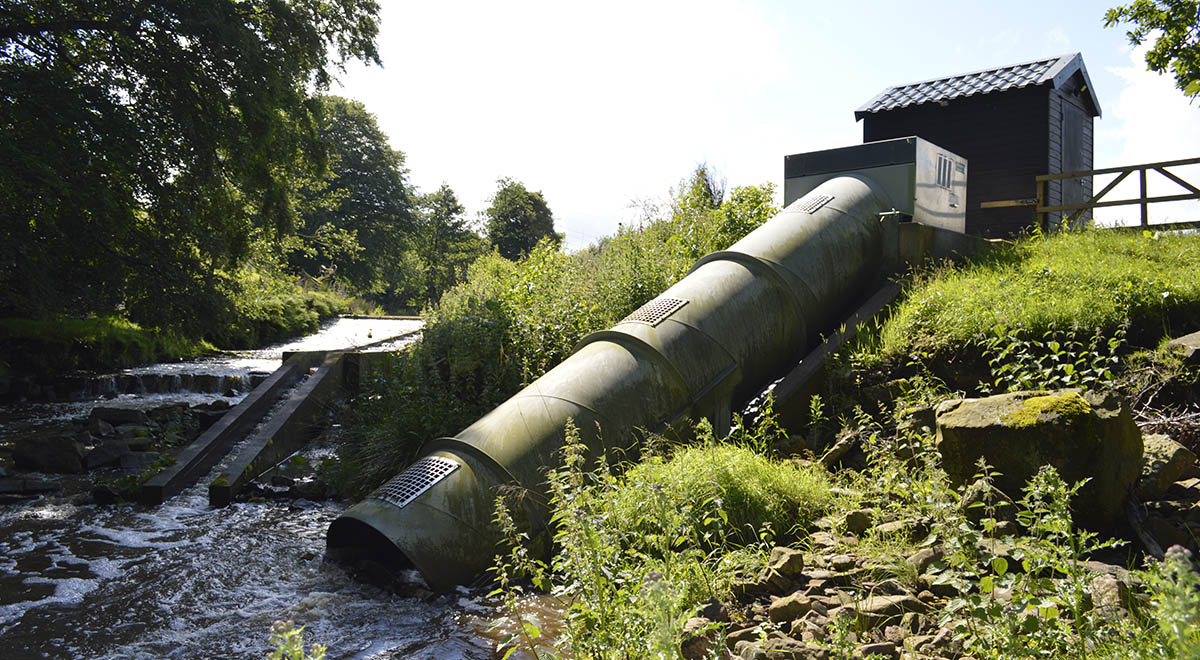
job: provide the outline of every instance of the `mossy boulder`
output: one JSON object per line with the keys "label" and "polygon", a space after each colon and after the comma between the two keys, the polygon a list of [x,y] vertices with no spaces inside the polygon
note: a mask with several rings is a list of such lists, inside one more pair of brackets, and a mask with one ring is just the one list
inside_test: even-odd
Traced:
{"label": "mossy boulder", "polygon": [[1073,504],[1076,523],[1094,530],[1110,531],[1120,523],[1123,505],[1140,477],[1143,450],[1142,437],[1122,399],[1114,393],[1073,390],[1025,391],[983,398],[945,401],[937,407],[937,444],[944,468],[955,486],[971,482],[977,471],[976,463],[981,456],[1000,473],[994,483],[1014,500],[1021,497],[1024,486],[1044,464],[1054,466],[1067,483],[1091,479],[1079,492]]}

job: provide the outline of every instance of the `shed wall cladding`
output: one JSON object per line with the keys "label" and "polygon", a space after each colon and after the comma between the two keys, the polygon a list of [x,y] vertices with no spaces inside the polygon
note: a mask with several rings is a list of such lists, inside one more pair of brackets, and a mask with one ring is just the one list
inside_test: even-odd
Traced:
{"label": "shed wall cladding", "polygon": [[1050,138],[1047,129],[1047,118],[1052,112],[1048,87],[1036,86],[999,93],[985,94],[952,100],[945,105],[926,103],[871,114],[863,118],[864,142],[917,135],[968,159],[970,173],[967,188],[966,229],[968,233],[992,237],[1011,236],[1031,226],[1036,220],[1031,207],[980,209],[980,202],[1036,198],[1037,192],[1034,177],[1048,171],[1047,155]]}
{"label": "shed wall cladding", "polygon": [[[1093,123],[1091,114],[1083,97],[1084,78],[1077,72],[1060,89],[1050,89],[1048,126],[1049,130],[1049,172],[1073,172],[1093,169]],[[1049,182],[1047,192],[1047,205],[1086,203],[1091,197],[1093,181],[1092,176],[1078,179],[1057,180]],[[1048,222],[1051,228],[1058,228],[1063,220],[1073,212],[1049,214]],[[1091,211],[1086,211],[1077,222],[1088,222],[1091,218]]]}
{"label": "shed wall cladding", "polygon": [[[1093,166],[1093,118],[1100,115],[1099,102],[1091,85],[1080,53],[1069,54],[891,87],[877,95],[855,113],[863,122],[864,142],[916,135],[969,159],[966,210],[966,232],[991,237],[1011,236],[1032,227],[1037,218],[1033,205],[981,208],[981,203],[1034,201],[1039,193],[1035,177],[1042,174],[1091,170]],[[1046,189],[1048,205],[1082,204],[1090,199],[1093,181],[1090,177],[1049,182]],[[1057,229],[1068,212],[1049,215],[1048,228]]]}

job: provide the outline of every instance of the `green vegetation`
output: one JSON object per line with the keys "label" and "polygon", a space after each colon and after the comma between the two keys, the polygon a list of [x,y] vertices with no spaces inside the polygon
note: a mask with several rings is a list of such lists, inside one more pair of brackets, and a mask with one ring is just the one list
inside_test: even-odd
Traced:
{"label": "green vegetation", "polygon": [[[447,187],[423,197],[408,184],[403,154],[391,148],[375,119],[360,103],[323,94],[348,60],[379,64],[376,46],[378,3],[371,0],[273,2],[266,0],[167,0],[34,2],[5,3],[0,28],[0,123],[5,135],[0,151],[7,165],[0,174],[0,318],[52,322],[112,318],[136,324],[145,334],[161,333],[154,359],[184,357],[195,352],[178,341],[236,349],[314,330],[319,320],[355,305],[374,311],[419,308],[449,287],[483,248],[483,241],[461,221],[462,208]],[[81,346],[95,346],[86,332],[68,337],[40,346],[67,351],[72,358],[44,357],[44,366],[75,363],[111,369],[136,358],[117,349],[76,358]],[[39,363],[7,357],[10,368]]]}
{"label": "green vegetation", "polygon": [[492,197],[490,206],[484,213],[489,243],[505,258],[515,260],[525,257],[541,241],[546,240],[551,247],[558,248],[563,238],[554,231],[553,216],[541,192],[531,192],[521,183],[509,178],[503,178],[497,181],[497,189]]}
{"label": "green vegetation", "polygon": [[635,465],[622,475],[619,487],[614,486],[601,494],[596,506],[604,510],[606,523],[615,535],[632,540],[634,547],[644,552],[652,551],[655,535],[667,533],[676,526],[693,528],[721,542],[752,543],[758,539],[763,529],[771,529],[787,537],[793,530],[807,528],[829,508],[830,500],[828,475],[809,466],[773,461],[730,438],[728,444],[717,444],[710,427],[703,425],[698,434],[699,445],[682,448],[668,457],[654,456]]}
{"label": "green vegetation", "polygon": [[[769,621],[737,585],[771,579],[763,570],[770,546],[787,542],[810,558],[853,557],[862,571],[839,591],[851,602],[861,602],[886,589],[936,590],[931,609],[902,624],[920,627],[926,644],[940,628],[948,631],[937,655],[970,657],[1188,658],[1200,651],[1199,575],[1186,551],[1176,548],[1160,563],[1129,550],[1124,561],[1144,566],[1129,585],[1135,593],[1117,600],[1084,564],[1122,544],[1073,526],[1069,505],[1080,484],[1066,484],[1051,467],[1041,470],[1015,500],[994,487],[995,471],[982,463],[974,481],[955,489],[941,467],[934,436],[919,420],[922,407],[958,395],[942,376],[969,365],[952,386],[982,392],[1065,387],[1119,387],[1141,412],[1187,400],[1200,372],[1157,348],[1163,336],[1193,327],[1200,321],[1200,289],[1190,274],[1200,265],[1197,237],[1092,231],[1022,240],[972,265],[936,267],[917,273],[892,316],[833,359],[824,394],[812,399],[809,428],[793,430],[817,449],[834,434],[860,453],[829,474],[797,455],[782,461],[775,451],[796,446],[771,420],[770,406],[750,431],[736,418],[732,436],[719,445],[703,423],[692,443],[672,447],[661,439],[635,464],[586,466],[570,432],[562,468],[550,477],[554,557],[544,563],[502,505],[497,521],[510,539],[496,563],[496,577],[509,615],[500,622],[503,647],[541,658],[679,658],[681,645],[703,636],[715,655],[734,624],[713,623],[684,633],[684,623],[719,599],[738,625],[760,625],[759,640],[798,634],[788,621]],[[837,658],[852,657],[874,625],[869,618],[831,615],[826,632],[810,640]],[[522,601],[529,586],[560,599],[563,621],[542,621],[523,616]],[[1088,404],[1078,394],[1029,398],[1028,415],[1085,413]],[[784,484],[802,475],[807,486],[782,509],[799,515],[786,521],[773,517],[770,504],[790,501]],[[848,518],[866,513],[871,523],[848,542]],[[921,569],[905,560],[921,551],[936,551],[936,559]],[[888,391],[878,406],[864,393]],[[751,494],[769,493],[761,508]],[[819,546],[813,529],[829,532]]]}
{"label": "green vegetation", "polygon": [[271,625],[269,642],[276,648],[268,655],[268,660],[324,660],[327,649],[325,645],[313,643],[308,651],[304,650],[303,634],[304,626],[296,627],[293,621],[285,622],[277,620]]}
{"label": "green vegetation", "polygon": [[716,200],[695,183],[711,177],[702,166],[679,189],[668,212],[650,211],[640,227],[623,227],[612,237],[582,252],[564,254],[543,242],[516,264],[493,252],[472,263],[463,282],[447,292],[438,303],[425,311],[426,326],[422,341],[394,358],[350,409],[346,444],[339,451],[341,460],[334,476],[342,493],[365,494],[410,462],[421,445],[434,437],[453,435],[566,357],[576,342],[590,332],[609,327],[682,277],[700,255],[722,249],[774,215],[772,186],[735,188],[726,200]]}
{"label": "green vegetation", "polygon": [[233,272],[250,254],[254,240],[273,240],[289,234],[297,221],[298,185],[324,174],[327,159],[316,127],[320,109],[309,91],[326,89],[334,72],[348,60],[379,62],[375,46],[377,3],[367,0],[330,3],[215,0],[75,1],[6,2],[0,40],[1,124],[5,133],[0,152],[6,165],[0,173],[0,279],[0,316],[39,319],[118,314],[142,325],[199,337],[192,326],[215,319],[227,280],[216,271]]}
{"label": "green vegetation", "polygon": [[[567,428],[563,467],[549,474],[555,553],[550,563],[542,562],[525,545],[530,537],[512,520],[509,503],[503,495],[497,502],[497,524],[507,532],[508,554],[498,557],[495,571],[504,597],[515,606],[524,592],[517,578],[524,576],[536,587],[552,593],[566,615],[560,640],[547,640],[535,622],[524,620],[505,627],[515,630],[501,646],[523,647],[542,657],[555,657],[549,644],[575,658],[624,658],[677,657],[679,628],[703,600],[732,598],[734,581],[749,567],[762,567],[776,533],[795,538],[830,507],[829,481],[820,469],[766,458],[750,448],[744,431],[730,444],[718,444],[708,425],[701,425],[693,446],[681,446],[669,456],[656,456],[617,477],[605,463],[585,466],[585,450],[574,427]],[[749,435],[771,429],[772,421],[767,419]]]}
{"label": "green vegetation", "polygon": [[1066,393],[1035,396],[1025,400],[1021,408],[1010,413],[1003,421],[1017,428],[1034,426],[1042,415],[1057,415],[1069,420],[1089,414],[1092,410],[1090,405],[1078,392],[1066,392]]}
{"label": "green vegetation", "polygon": [[125,366],[183,357],[193,357],[214,350],[211,345],[169,333],[149,331],[127,320],[110,316],[97,318],[52,320],[0,319],[0,346],[3,356],[0,362],[0,371],[26,372],[70,371],[78,369],[94,369],[109,366]]}
{"label": "green vegetation", "polygon": [[[1105,231],[1086,231],[1022,239],[975,263],[961,267],[941,266],[916,274],[892,316],[879,330],[877,342],[866,346],[856,358],[865,361],[882,360],[894,365],[916,360],[956,387],[977,391],[980,383],[1003,390],[1011,384],[1026,389],[1110,381],[1118,352],[1130,345],[1153,349],[1162,337],[1200,325],[1200,282],[1193,274],[1200,271],[1200,254],[1195,236]],[[972,378],[953,380],[946,371],[949,366],[969,372]],[[989,367],[997,373],[988,379]]]}

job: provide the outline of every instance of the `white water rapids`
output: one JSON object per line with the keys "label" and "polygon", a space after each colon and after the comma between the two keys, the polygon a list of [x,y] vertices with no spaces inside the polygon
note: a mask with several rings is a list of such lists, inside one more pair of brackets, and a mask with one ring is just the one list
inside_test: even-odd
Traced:
{"label": "white water rapids", "polygon": [[[472,593],[460,592],[425,599],[397,596],[350,579],[340,567],[323,563],[325,530],[345,505],[331,502],[239,503],[220,509],[209,508],[204,481],[159,507],[86,505],[86,477],[64,477],[62,493],[0,507],[0,656],[8,660],[42,659],[264,658],[270,649],[267,640],[272,621],[283,618],[305,626],[305,641],[329,645],[328,658],[384,659],[417,658],[480,659],[492,657],[492,642],[481,633],[491,612]],[[243,373],[274,370],[284,350],[324,350],[365,344],[420,328],[420,322],[341,319],[310,338],[258,351],[185,363],[138,368],[125,373]],[[93,402],[12,406],[0,410],[0,443],[33,428],[45,433],[48,425],[85,414]],[[175,393],[150,395],[122,395],[105,406],[152,407],[174,401],[200,402],[224,398],[234,404],[240,397]]]}

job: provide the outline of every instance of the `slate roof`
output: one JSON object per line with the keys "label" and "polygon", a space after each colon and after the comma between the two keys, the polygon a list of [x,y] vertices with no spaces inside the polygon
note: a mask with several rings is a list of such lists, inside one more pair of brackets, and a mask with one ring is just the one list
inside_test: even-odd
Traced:
{"label": "slate roof", "polygon": [[855,119],[862,119],[866,115],[910,106],[936,102],[941,103],[960,98],[1047,84],[1057,88],[1077,72],[1081,72],[1096,116],[1100,116],[1100,108],[1080,53],[1073,53],[1055,57],[1042,59],[891,87],[886,89],[855,111]]}

